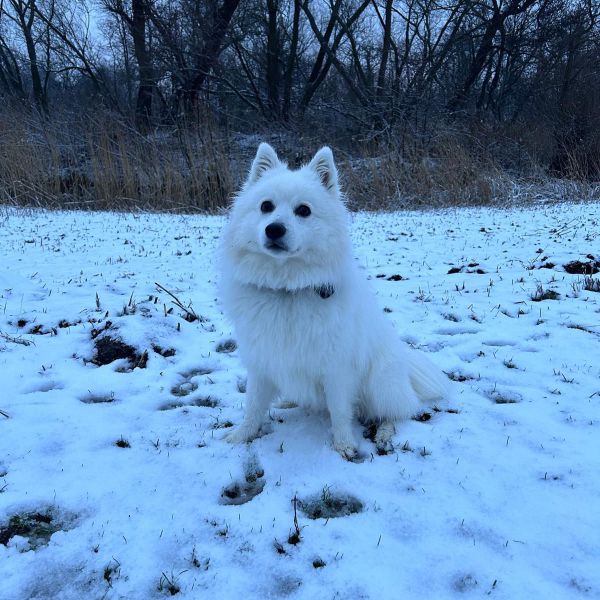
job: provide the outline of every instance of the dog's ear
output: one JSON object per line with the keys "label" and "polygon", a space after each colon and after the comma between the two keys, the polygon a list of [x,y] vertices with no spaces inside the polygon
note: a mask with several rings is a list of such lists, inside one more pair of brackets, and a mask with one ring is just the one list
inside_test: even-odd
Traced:
{"label": "dog's ear", "polygon": [[247,182],[248,185],[256,182],[263,176],[265,172],[281,164],[274,149],[268,144],[263,142],[259,146],[251,167]]}
{"label": "dog's ear", "polygon": [[339,194],[338,175],[334,161],[333,154],[330,148],[325,146],[318,151],[309,164],[309,168],[313,169],[318,175],[323,186],[331,193],[335,195]]}

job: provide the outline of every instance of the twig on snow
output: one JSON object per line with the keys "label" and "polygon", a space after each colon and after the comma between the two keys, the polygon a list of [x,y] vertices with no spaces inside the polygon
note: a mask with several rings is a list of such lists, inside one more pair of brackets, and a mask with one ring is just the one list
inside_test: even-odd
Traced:
{"label": "twig on snow", "polygon": [[154,283],[158,288],[168,294],[173,299],[173,303],[186,313],[185,319],[189,322],[198,321],[202,322],[203,320],[192,308],[191,304],[187,307],[170,291],[163,286],[157,282]]}
{"label": "twig on snow", "polygon": [[19,344],[25,346],[29,346],[33,344],[34,344],[34,342],[30,340],[28,340],[18,337],[11,336],[5,333],[0,331],[0,338],[12,343]]}

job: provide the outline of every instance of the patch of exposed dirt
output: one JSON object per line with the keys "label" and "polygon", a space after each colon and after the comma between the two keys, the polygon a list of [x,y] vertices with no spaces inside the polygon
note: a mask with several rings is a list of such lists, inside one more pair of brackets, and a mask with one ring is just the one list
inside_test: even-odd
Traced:
{"label": "patch of exposed dirt", "polygon": [[594,259],[593,255],[588,255],[589,261],[587,262],[583,262],[578,260],[572,261],[563,265],[564,270],[569,274],[584,275],[592,275],[600,272],[600,261]]}
{"label": "patch of exposed dirt", "polygon": [[222,491],[220,500],[221,504],[230,505],[239,505],[247,503],[262,492],[265,486],[264,471],[255,460],[253,460],[246,465],[245,472],[245,477],[243,481],[236,481],[225,487]]}
{"label": "patch of exposed dirt", "polygon": [[326,519],[342,517],[361,512],[364,507],[362,502],[354,496],[344,493],[333,493],[329,487],[325,487],[320,494],[298,501],[298,507],[308,518],[313,519],[325,518]]}
{"label": "patch of exposed dirt", "polygon": [[50,537],[56,532],[65,528],[64,524],[59,521],[51,510],[45,510],[15,514],[10,517],[7,524],[0,527],[0,544],[6,546],[13,537],[18,536],[27,538],[32,549],[45,545],[49,542]]}
{"label": "patch of exposed dirt", "polygon": [[132,346],[117,338],[107,335],[97,336],[94,341],[95,351],[95,355],[91,362],[98,366],[106,365],[121,359],[126,359],[132,368],[138,367],[144,369],[147,365],[148,355],[147,351],[140,353]]}

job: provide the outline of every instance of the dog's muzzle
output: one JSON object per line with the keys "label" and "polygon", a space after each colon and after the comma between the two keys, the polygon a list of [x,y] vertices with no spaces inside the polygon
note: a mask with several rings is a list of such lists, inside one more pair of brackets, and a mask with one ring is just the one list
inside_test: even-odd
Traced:
{"label": "dog's muzzle", "polygon": [[266,226],[265,231],[267,239],[265,246],[268,249],[275,252],[286,251],[288,250],[287,245],[283,242],[283,238],[287,232],[286,227],[281,223],[275,222]]}

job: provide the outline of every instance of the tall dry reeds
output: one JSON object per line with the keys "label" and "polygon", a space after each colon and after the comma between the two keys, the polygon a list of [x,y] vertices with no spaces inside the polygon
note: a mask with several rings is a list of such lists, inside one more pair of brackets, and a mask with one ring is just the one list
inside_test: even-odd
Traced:
{"label": "tall dry reeds", "polygon": [[76,115],[65,115],[52,121],[3,112],[0,116],[0,201],[19,205],[123,210],[146,209],[169,211],[195,211],[212,212],[225,205],[237,181],[231,176],[228,141],[216,132],[208,122],[201,126],[158,130],[142,134],[124,120],[103,112],[87,118]]}
{"label": "tall dry reeds", "polygon": [[214,212],[225,206],[245,177],[258,143],[263,140],[273,144],[282,158],[294,167],[310,159],[319,146],[326,144],[333,146],[350,209],[386,210],[432,206],[449,206],[565,199],[598,199],[600,186],[585,179],[580,155],[564,152],[574,174],[582,171],[580,179],[553,179],[543,150],[551,145],[544,129],[529,132],[485,129],[460,128],[450,123],[440,123],[436,134],[428,137],[407,131],[390,133],[386,138],[356,139],[350,144],[336,141],[335,133],[314,133],[285,130],[257,135],[230,134],[216,125],[209,115],[202,116],[193,124],[164,127],[142,133],[126,120],[104,110],[91,115],[64,113],[49,120],[35,118],[30,112],[2,110],[0,114],[0,203],[34,206],[118,210],[151,210],[185,212]]}

